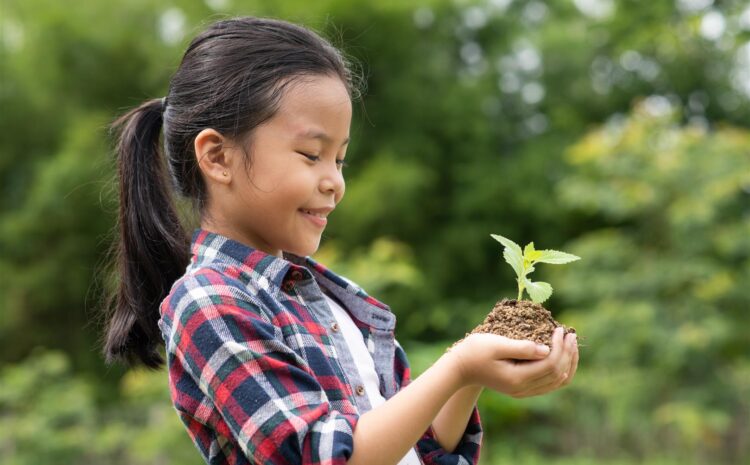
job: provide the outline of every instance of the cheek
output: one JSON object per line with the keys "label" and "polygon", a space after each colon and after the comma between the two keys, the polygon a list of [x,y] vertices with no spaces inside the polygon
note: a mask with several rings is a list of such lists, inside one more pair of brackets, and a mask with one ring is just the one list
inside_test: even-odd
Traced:
{"label": "cheek", "polygon": [[251,187],[257,196],[273,203],[279,202],[283,203],[295,201],[295,197],[299,197],[304,181],[293,171],[285,169],[274,169],[259,173],[252,179]]}
{"label": "cheek", "polygon": [[338,198],[337,203],[343,199],[345,192],[346,188],[346,184],[342,176],[342,181],[340,190],[338,194]]}

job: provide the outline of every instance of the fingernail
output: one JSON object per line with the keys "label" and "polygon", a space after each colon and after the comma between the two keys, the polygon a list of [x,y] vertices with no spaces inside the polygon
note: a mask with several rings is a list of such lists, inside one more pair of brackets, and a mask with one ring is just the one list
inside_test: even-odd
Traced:
{"label": "fingernail", "polygon": [[550,352],[550,348],[546,345],[542,344],[537,344],[536,349],[536,353],[539,355],[546,355]]}

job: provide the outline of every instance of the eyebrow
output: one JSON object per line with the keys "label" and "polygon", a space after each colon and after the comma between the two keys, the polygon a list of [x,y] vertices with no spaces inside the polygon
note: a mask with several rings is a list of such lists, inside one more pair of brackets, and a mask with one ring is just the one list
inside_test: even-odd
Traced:
{"label": "eyebrow", "polygon": [[[319,131],[315,129],[309,129],[309,130],[298,135],[298,138],[309,138],[320,139],[328,143],[332,143],[333,141],[331,137],[327,134],[325,132]],[[341,145],[342,147],[350,142],[350,138],[348,136]]]}

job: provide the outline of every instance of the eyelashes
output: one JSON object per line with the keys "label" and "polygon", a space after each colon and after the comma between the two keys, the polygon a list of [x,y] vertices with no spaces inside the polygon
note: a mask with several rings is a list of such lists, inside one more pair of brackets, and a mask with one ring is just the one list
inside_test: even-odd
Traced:
{"label": "eyelashes", "polygon": [[[312,161],[317,161],[321,158],[318,156],[312,155],[301,152],[297,152],[299,153]],[[342,168],[348,166],[348,164],[345,160],[341,159],[336,159],[336,163],[340,165]]]}

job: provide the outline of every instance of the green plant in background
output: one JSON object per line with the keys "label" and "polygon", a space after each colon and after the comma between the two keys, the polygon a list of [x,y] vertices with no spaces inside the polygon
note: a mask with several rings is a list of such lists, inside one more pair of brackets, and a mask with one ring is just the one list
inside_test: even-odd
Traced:
{"label": "green plant in background", "polygon": [[533,301],[537,303],[543,302],[551,296],[553,289],[549,283],[539,281],[534,283],[527,276],[536,269],[534,265],[538,263],[561,264],[569,263],[580,259],[580,257],[567,253],[550,249],[536,250],[532,241],[522,250],[520,246],[511,240],[499,235],[491,234],[494,239],[504,245],[503,255],[507,263],[511,265],[517,276],[518,294],[517,300],[521,301],[523,292],[525,289]]}
{"label": "green plant in background", "polygon": [[94,380],[75,371],[69,356],[61,351],[37,347],[22,362],[0,366],[0,462],[4,465],[30,465],[34,464],[59,465],[74,463],[100,463],[110,465],[199,465],[204,463],[191,441],[169,399],[169,389],[165,370],[151,371],[141,368],[128,371],[120,380],[116,402],[110,402],[95,395],[98,386]]}

